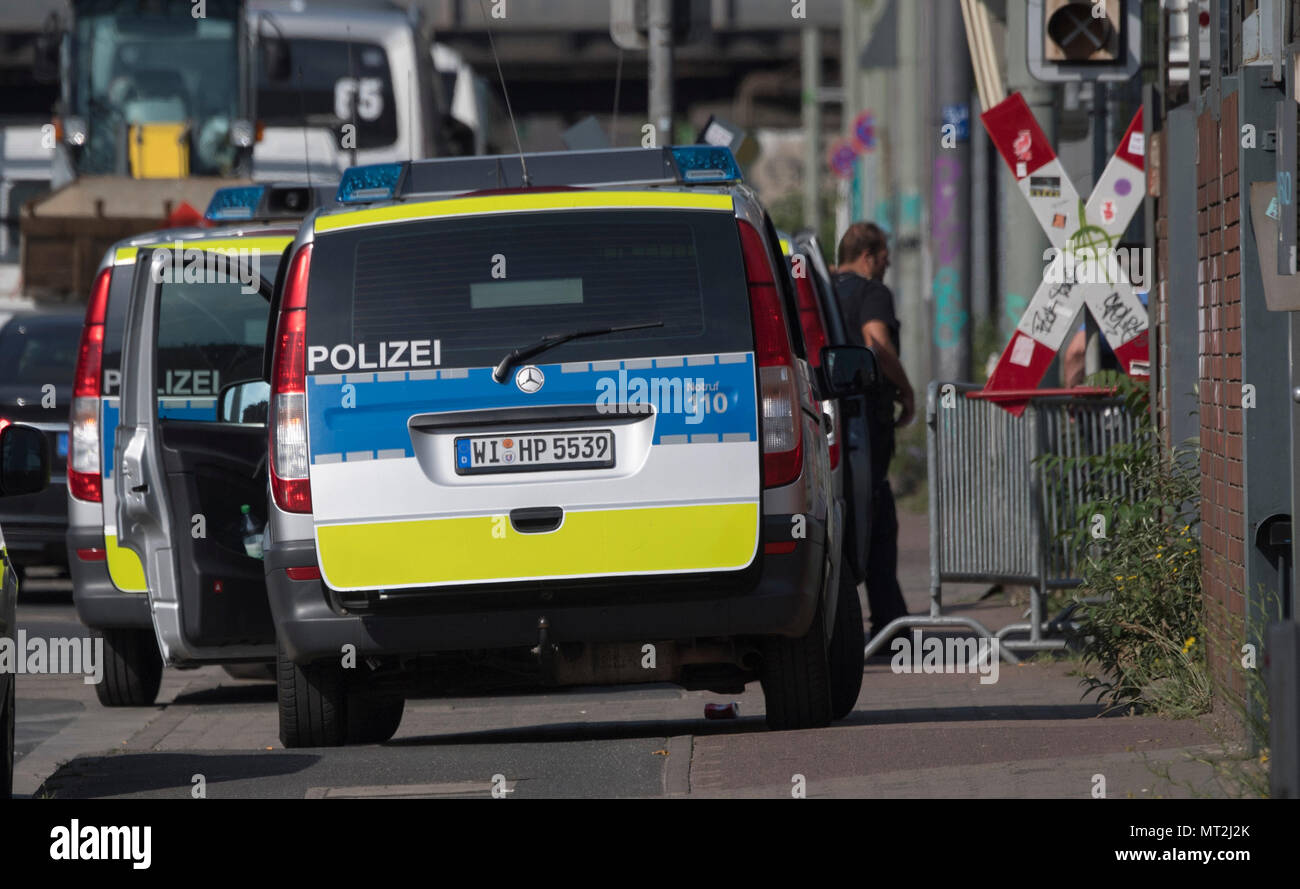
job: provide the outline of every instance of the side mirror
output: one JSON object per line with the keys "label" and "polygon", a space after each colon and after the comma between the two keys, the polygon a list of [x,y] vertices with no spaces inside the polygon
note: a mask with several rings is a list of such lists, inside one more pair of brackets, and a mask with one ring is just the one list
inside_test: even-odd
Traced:
{"label": "side mirror", "polygon": [[821,367],[825,393],[828,397],[837,398],[862,394],[875,385],[879,376],[875,355],[870,349],[858,346],[827,346],[821,350]]}
{"label": "side mirror", "polygon": [[63,35],[62,28],[57,13],[51,13],[47,19],[43,31],[33,40],[33,76],[38,83],[49,84],[57,84],[60,79],[60,46]]}
{"label": "side mirror", "polygon": [[248,423],[267,424],[269,409],[270,387],[267,382],[259,379],[240,381],[225,385],[220,389],[218,397],[218,422],[233,423]]}
{"label": "side mirror", "polygon": [[293,71],[291,52],[287,41],[278,37],[272,36],[263,38],[263,61],[267,79],[273,82],[287,82],[291,80]]}
{"label": "side mirror", "polygon": [[50,473],[50,456],[48,442],[43,432],[30,426],[0,421],[0,496],[10,496],[36,493],[48,486]]}

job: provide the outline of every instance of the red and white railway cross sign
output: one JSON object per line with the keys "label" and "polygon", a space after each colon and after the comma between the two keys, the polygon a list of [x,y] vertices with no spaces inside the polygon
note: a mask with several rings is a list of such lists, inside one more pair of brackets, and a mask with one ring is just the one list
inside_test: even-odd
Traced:
{"label": "red and white railway cross sign", "polygon": [[[1125,373],[1141,377],[1149,373],[1147,314],[1113,251],[1145,194],[1144,145],[1141,108],[1135,115],[1087,202],[1082,201],[1020,93],[1015,93],[981,115],[987,131],[1011,171],[1049,241],[1058,252],[1059,268],[1071,270],[1064,277],[1046,273],[984,388],[987,392],[1036,388],[1072,330],[1080,309],[1088,307]],[[1004,405],[1018,415],[1025,407],[1021,403]]]}

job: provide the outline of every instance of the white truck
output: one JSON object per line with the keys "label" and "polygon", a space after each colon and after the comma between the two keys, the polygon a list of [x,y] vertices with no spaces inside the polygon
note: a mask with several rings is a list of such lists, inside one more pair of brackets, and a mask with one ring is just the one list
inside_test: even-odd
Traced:
{"label": "white truck", "polygon": [[349,166],[426,158],[446,153],[438,124],[445,106],[431,61],[431,36],[414,5],[408,10],[385,0],[247,0],[247,27],[255,48],[257,116],[261,135],[253,150],[253,178],[260,181],[311,178],[335,179]]}

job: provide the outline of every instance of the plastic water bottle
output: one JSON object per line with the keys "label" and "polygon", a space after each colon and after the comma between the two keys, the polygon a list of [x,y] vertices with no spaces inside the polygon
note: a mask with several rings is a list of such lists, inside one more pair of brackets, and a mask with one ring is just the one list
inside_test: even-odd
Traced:
{"label": "plastic water bottle", "polygon": [[251,514],[249,505],[244,503],[241,507],[241,515],[240,530],[247,555],[252,558],[263,559],[263,533]]}

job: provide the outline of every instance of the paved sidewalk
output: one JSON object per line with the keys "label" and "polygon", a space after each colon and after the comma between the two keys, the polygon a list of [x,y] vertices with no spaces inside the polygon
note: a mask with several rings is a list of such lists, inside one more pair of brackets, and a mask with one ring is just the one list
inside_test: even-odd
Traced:
{"label": "paved sidewalk", "polygon": [[[520,795],[572,796],[789,797],[798,786],[810,797],[944,798],[948,797],[1091,798],[1103,783],[1106,798],[1220,796],[1211,768],[1195,760],[1219,749],[1207,719],[1172,721],[1149,716],[1104,716],[1102,706],[1085,699],[1072,660],[999,665],[996,682],[983,683],[978,673],[894,673],[888,656],[868,662],[857,706],[848,718],[824,730],[767,732],[761,688],[755,682],[739,697],[740,719],[705,720],[704,706],[729,697],[666,686],[565,690],[539,694],[410,700],[398,734],[390,744],[333,750],[285,751],[278,741],[274,686],[267,682],[233,680],[216,668],[166,672],[159,707],[118,710],[102,709],[80,677],[24,676],[20,684],[20,745],[16,789],[20,795],[189,797],[193,775],[205,774],[212,797],[423,796],[487,795],[487,780],[498,772],[520,782]],[[913,613],[928,609],[928,535],[925,515],[901,514],[900,580]],[[953,613],[970,613],[991,629],[1022,619],[1020,610],[972,585],[944,592]],[[53,634],[53,611],[28,610],[28,622]]]}

